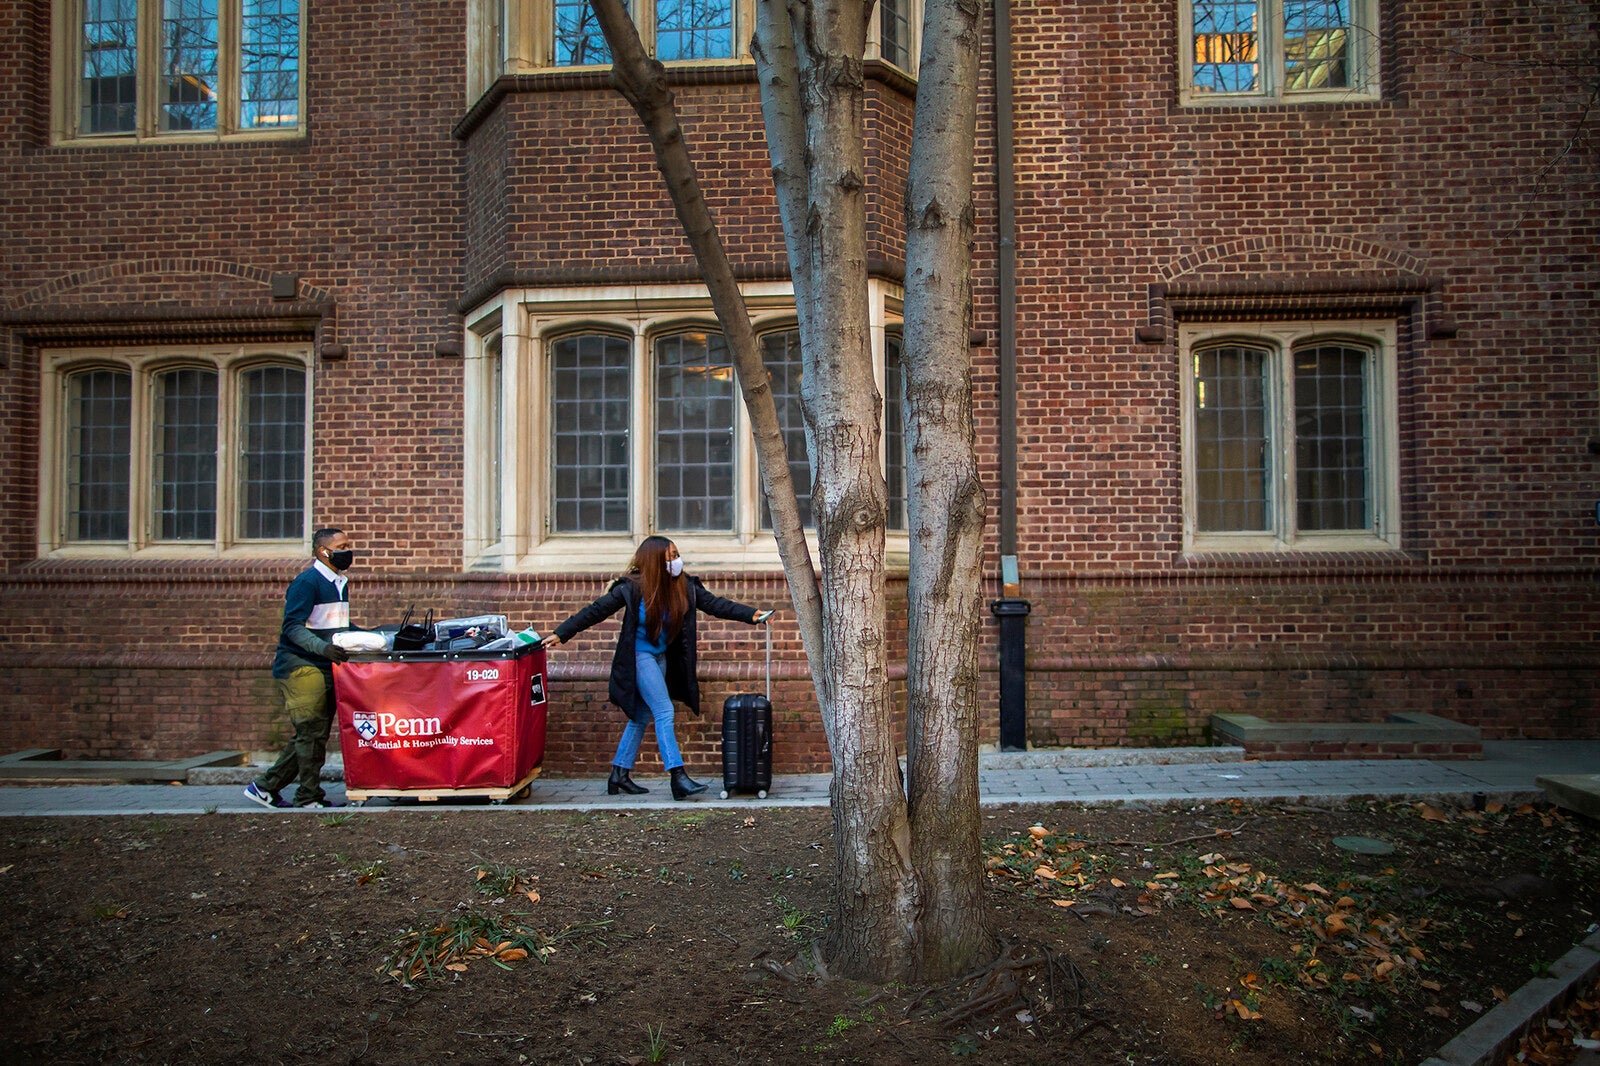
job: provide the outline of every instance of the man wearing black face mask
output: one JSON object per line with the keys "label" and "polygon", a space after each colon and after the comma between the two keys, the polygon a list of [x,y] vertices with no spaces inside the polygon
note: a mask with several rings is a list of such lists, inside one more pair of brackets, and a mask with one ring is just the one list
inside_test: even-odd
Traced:
{"label": "man wearing black face mask", "polygon": [[245,788],[245,798],[272,809],[291,806],[278,793],[293,780],[297,785],[292,806],[328,807],[341,805],[327,799],[320,782],[335,707],[332,662],[347,660],[348,652],[332,643],[333,633],[350,627],[348,579],[343,574],[354,562],[349,538],[341,529],[323,528],[313,535],[313,564],[297,576],[287,589],[277,652],[272,671],[293,731],[276,762]]}

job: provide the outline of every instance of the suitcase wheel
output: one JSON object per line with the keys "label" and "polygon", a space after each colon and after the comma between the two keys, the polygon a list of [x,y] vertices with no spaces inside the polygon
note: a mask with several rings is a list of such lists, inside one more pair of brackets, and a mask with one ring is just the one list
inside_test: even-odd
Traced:
{"label": "suitcase wheel", "polygon": [[766,790],[757,790],[757,797],[760,799],[764,799],[768,796]]}
{"label": "suitcase wheel", "polygon": [[720,792],[720,798],[725,800],[729,798],[729,792],[725,789]]}

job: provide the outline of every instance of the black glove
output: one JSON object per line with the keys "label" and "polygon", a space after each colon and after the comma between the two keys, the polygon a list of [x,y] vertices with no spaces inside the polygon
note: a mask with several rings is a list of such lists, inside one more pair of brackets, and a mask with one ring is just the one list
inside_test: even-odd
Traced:
{"label": "black glove", "polygon": [[350,654],[348,650],[335,644],[330,643],[325,654],[326,658],[333,662],[344,662],[348,661]]}

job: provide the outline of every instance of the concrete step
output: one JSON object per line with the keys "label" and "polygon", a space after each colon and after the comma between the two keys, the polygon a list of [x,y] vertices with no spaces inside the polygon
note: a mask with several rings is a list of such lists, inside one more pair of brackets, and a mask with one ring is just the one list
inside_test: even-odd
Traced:
{"label": "concrete step", "polygon": [[62,759],[60,749],[30,749],[0,756],[0,781],[24,781],[35,783],[58,781],[113,781],[142,782],[187,781],[194,770],[210,767],[239,767],[244,765],[248,757],[244,751],[220,750],[184,759],[166,760],[130,760]]}
{"label": "concrete step", "polygon": [[1566,775],[1539,775],[1535,782],[1556,805],[1600,821],[1600,774],[1588,774]]}
{"label": "concrete step", "polygon": [[1264,759],[1481,759],[1483,752],[1480,730],[1429,714],[1408,712],[1391,715],[1385,722],[1274,722],[1249,714],[1216,714],[1211,716],[1212,734],[1217,742],[1242,746],[1249,757]]}

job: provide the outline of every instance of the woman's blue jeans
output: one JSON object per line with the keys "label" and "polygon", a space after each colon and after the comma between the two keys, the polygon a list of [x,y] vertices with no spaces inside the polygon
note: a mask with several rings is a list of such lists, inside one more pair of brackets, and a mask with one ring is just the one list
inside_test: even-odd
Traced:
{"label": "woman's blue jeans", "polygon": [[[670,771],[685,765],[674,732],[674,706],[668,693],[664,675],[665,655],[638,650],[636,654],[636,683],[639,696],[649,708],[653,717],[658,748],[664,768]],[[632,768],[642,742],[645,726],[629,718],[619,741],[613,764],[626,769]]]}

